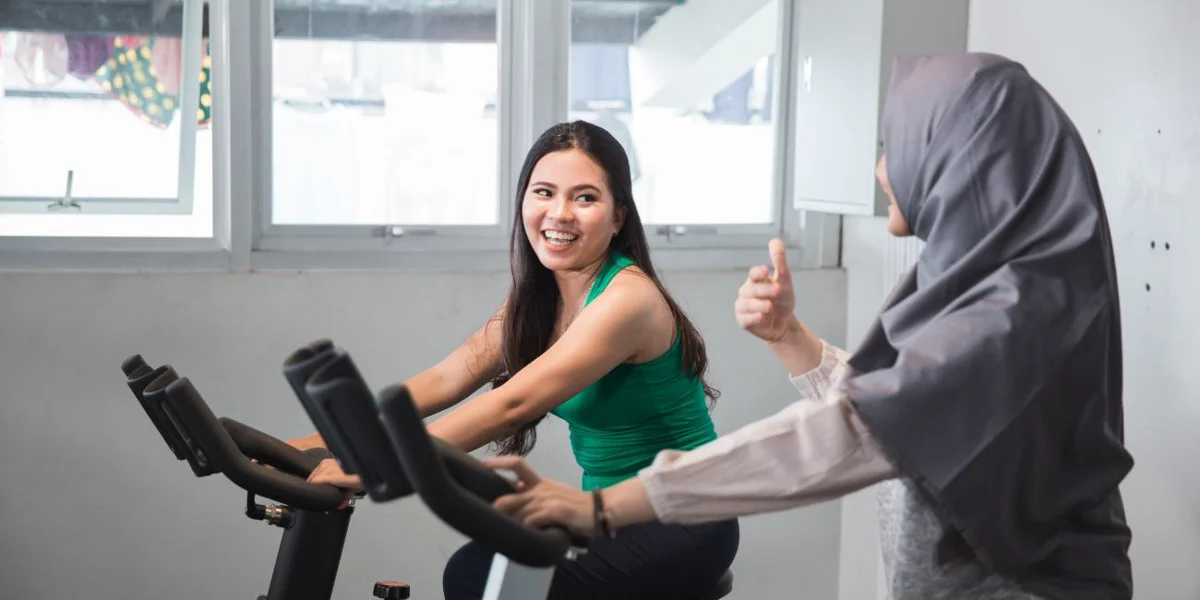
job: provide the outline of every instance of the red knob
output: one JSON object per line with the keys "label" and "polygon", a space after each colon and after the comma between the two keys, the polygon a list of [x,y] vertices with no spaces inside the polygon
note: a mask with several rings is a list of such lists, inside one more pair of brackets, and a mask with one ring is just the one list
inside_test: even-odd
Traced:
{"label": "red knob", "polygon": [[374,587],[374,596],[378,598],[382,598],[386,600],[407,600],[410,596],[410,589],[408,585],[399,581],[378,581]]}

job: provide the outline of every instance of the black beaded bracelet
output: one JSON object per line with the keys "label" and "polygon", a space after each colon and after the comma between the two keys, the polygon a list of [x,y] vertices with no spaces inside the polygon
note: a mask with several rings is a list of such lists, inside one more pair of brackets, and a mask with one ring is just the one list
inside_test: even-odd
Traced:
{"label": "black beaded bracelet", "polygon": [[610,524],[604,510],[600,486],[592,490],[594,514],[594,530],[596,534],[601,534],[608,537],[614,537],[614,534],[610,527]]}

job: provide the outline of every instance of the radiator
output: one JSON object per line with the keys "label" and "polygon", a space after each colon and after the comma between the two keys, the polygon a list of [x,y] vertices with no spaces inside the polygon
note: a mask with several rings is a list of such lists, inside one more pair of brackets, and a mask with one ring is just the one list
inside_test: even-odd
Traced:
{"label": "radiator", "polygon": [[889,235],[884,250],[883,287],[885,294],[889,294],[905,273],[916,263],[925,244],[916,237],[897,237]]}

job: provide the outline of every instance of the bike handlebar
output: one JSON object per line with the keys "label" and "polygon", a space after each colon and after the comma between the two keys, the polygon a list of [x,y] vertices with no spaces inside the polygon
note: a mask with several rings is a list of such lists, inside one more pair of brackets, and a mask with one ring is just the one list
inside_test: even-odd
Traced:
{"label": "bike handlebar", "polygon": [[587,546],[587,539],[573,538],[562,528],[533,529],[492,507],[495,498],[518,491],[514,483],[454,446],[429,435],[405,386],[390,386],[376,399],[348,353],[326,340],[319,340],[294,352],[284,361],[284,373],[317,428],[347,472],[357,472],[373,499],[381,502],[416,492],[433,512],[453,528],[517,562],[532,566],[547,566],[561,560],[572,545]]}
{"label": "bike handlebar", "polygon": [[[515,485],[464,452],[429,435],[406,387],[401,384],[386,388],[380,395],[379,406],[395,450],[411,483],[430,510],[456,530],[519,563],[535,567],[551,566],[561,560],[572,545],[586,546],[586,540],[574,539],[563,528],[534,529],[495,509],[492,503],[499,496],[517,491]],[[456,464],[458,469],[447,468],[451,464]]]}
{"label": "bike handlebar", "polygon": [[216,417],[193,384],[185,377],[179,377],[171,366],[167,365],[152,369],[136,354],[122,363],[129,387],[178,459],[187,461],[198,478],[220,472],[242,489],[298,509],[321,511],[336,510],[344,501],[344,491],[331,485],[309,483],[306,479],[319,463],[320,459],[290,446],[278,439],[232,419]]}

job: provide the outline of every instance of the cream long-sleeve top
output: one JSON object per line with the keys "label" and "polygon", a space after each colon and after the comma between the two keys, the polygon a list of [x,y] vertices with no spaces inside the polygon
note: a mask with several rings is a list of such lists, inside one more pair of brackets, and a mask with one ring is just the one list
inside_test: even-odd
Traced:
{"label": "cream long-sleeve top", "polygon": [[661,451],[653,463],[639,473],[659,521],[669,523],[702,522],[794,508],[832,499],[898,476],[898,472],[886,458],[857,415],[848,398],[837,393],[837,384],[849,371],[847,352],[823,341],[821,363],[810,372],[788,376],[802,398],[773,415],[750,424],[691,451]]}
{"label": "cream long-sleeve top", "polygon": [[980,600],[1038,600],[1008,578],[992,573],[973,560],[940,565],[931,550],[946,533],[930,507],[910,490],[859,419],[848,399],[837,392],[839,381],[849,373],[848,353],[823,341],[821,364],[810,372],[790,377],[802,398],[773,415],[689,452],[665,451],[639,473],[659,521],[681,523],[712,521],[803,506],[832,499],[880,482],[880,533],[888,598],[895,600],[922,600],[935,597]]}

